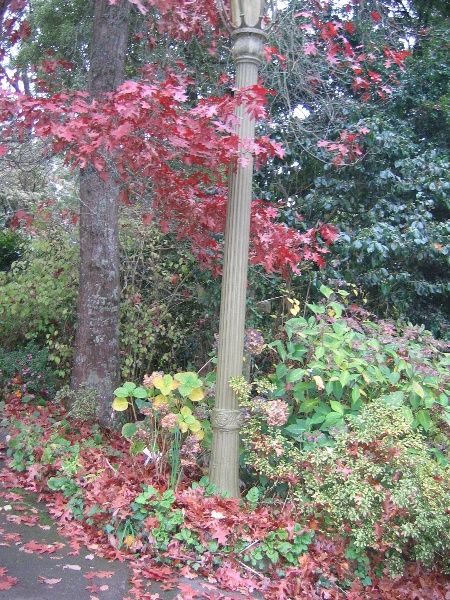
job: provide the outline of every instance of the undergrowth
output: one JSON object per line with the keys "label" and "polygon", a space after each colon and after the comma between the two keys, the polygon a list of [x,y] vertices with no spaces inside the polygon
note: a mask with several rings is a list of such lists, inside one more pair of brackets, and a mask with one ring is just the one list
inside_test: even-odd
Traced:
{"label": "undergrowth", "polygon": [[8,449],[9,469],[2,472],[1,479],[5,487],[21,484],[45,496],[51,513],[77,544],[83,527],[83,538],[95,539],[100,554],[109,558],[127,557],[131,565],[156,578],[168,567],[205,576],[214,576],[219,584],[229,589],[259,590],[267,599],[322,598],[408,598],[413,591],[433,587],[443,593],[450,590],[446,578],[413,562],[407,562],[401,575],[392,580],[384,572],[386,566],[376,553],[361,555],[338,529],[321,532],[315,515],[308,515],[294,502],[260,498],[256,487],[247,491],[242,501],[221,496],[205,477],[196,482],[183,478],[175,491],[168,488],[167,481],[150,465],[144,467],[144,456],[129,456],[127,441],[116,432],[102,433],[97,427],[69,418],[62,406],[51,402],[42,407],[22,402],[22,395],[17,391],[2,402],[3,424],[10,428],[12,440]]}

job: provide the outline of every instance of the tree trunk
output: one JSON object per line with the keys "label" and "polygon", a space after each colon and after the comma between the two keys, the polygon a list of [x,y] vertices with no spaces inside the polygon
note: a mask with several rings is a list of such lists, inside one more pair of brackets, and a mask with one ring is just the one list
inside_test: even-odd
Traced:
{"label": "tree trunk", "polygon": [[[105,182],[91,164],[80,172],[80,275],[74,365],[72,376],[72,389],[78,390],[83,383],[97,390],[99,403],[99,418],[102,425],[110,424],[113,392],[119,381],[119,299],[120,294],[118,224],[118,185],[111,171]],[[96,0],[95,8],[88,90],[92,97],[115,90],[124,80],[130,8],[130,0],[122,0],[114,7],[106,0]]]}

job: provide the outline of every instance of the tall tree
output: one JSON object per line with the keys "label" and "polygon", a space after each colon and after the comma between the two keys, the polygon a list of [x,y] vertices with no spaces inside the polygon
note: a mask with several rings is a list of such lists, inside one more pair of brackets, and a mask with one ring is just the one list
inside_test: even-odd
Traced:
{"label": "tall tree", "polygon": [[[111,167],[108,173],[99,173],[91,163],[86,166],[80,172],[80,275],[77,328],[75,342],[75,354],[72,378],[72,388],[76,390],[84,383],[97,390],[100,408],[100,418],[104,426],[108,424],[111,399],[119,377],[120,362],[119,347],[119,300],[120,288],[119,265],[118,214],[119,183],[111,160]],[[131,6],[129,0],[122,0],[116,5],[112,5],[106,0],[97,0],[95,7],[88,85],[87,89],[92,99],[114,90],[124,81],[127,50],[129,17]]]}

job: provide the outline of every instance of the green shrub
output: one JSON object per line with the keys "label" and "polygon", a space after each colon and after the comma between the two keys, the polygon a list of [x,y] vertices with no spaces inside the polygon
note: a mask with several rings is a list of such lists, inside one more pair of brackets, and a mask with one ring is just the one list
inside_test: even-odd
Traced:
{"label": "green shrub", "polygon": [[296,317],[286,322],[284,338],[270,344],[281,360],[270,377],[275,386],[273,397],[284,400],[290,407],[289,419],[282,431],[283,435],[293,438],[302,448],[307,449],[318,444],[326,444],[330,431],[345,428],[345,416],[359,414],[364,405],[380,397],[390,404],[407,407],[410,412],[412,428],[421,430],[433,445],[433,451],[437,459],[444,464],[448,459],[448,431],[450,423],[450,359],[448,344],[436,340],[422,328],[395,324],[389,321],[378,321],[363,310],[348,302],[348,293],[343,291],[334,293],[323,285],[321,290],[325,298],[322,303],[306,305],[313,314],[308,317]]}
{"label": "green shrub", "polygon": [[56,383],[56,378],[48,363],[49,353],[48,349],[42,348],[33,343],[30,343],[24,348],[8,352],[0,347],[0,384],[6,391],[11,392],[18,390],[24,396],[39,396],[45,398],[51,398],[54,394]]}
{"label": "green shrub", "polygon": [[69,409],[67,416],[68,419],[74,419],[90,423],[97,421],[99,404],[98,401],[98,391],[90,387],[84,382],[75,393],[69,386],[65,386],[58,391],[55,396],[55,402],[61,404]]}
{"label": "green shrub", "polygon": [[21,247],[23,242],[23,238],[17,231],[9,230],[2,230],[0,233],[0,271],[7,271],[11,266],[13,262],[19,259],[21,251]]}
{"label": "green shrub", "polygon": [[405,407],[393,407],[380,400],[364,407],[359,415],[347,417],[348,430],[337,432],[334,448],[317,448],[297,456],[296,469],[300,481],[295,487],[294,495],[301,503],[308,499],[306,510],[322,515],[324,525],[347,535],[353,548],[366,551],[377,550],[389,560],[398,564],[398,559],[415,559],[428,566],[436,565],[450,573],[450,558],[448,552],[450,545],[450,468],[437,465],[432,459],[421,435],[411,430],[411,418]]}
{"label": "green shrub", "polygon": [[46,346],[49,350],[49,360],[58,376],[64,378],[70,373],[76,306],[77,284],[77,257],[78,249],[70,233],[65,230],[61,223],[50,220],[42,228],[36,222],[36,232],[29,245],[21,257],[8,272],[0,272],[0,337],[3,347],[11,349],[19,347],[28,341],[34,341],[40,346]]}

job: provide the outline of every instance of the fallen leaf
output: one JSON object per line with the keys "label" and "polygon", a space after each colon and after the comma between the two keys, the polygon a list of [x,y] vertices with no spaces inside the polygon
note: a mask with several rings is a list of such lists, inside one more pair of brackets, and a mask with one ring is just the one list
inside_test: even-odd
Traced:
{"label": "fallen leaf", "polygon": [[68,564],[63,566],[63,569],[77,570],[81,570],[81,566],[77,565],[74,565]]}
{"label": "fallen leaf", "polygon": [[18,581],[18,579],[16,578],[5,575],[5,576],[1,577],[0,580],[0,590],[2,591],[11,589],[13,586],[17,585]]}
{"label": "fallen leaf", "polygon": [[25,543],[22,547],[26,553],[31,553],[36,552],[39,554],[48,553],[50,554],[55,552],[65,546],[57,541],[53,544],[40,544],[33,540],[29,542]]}
{"label": "fallen leaf", "polygon": [[90,554],[84,557],[86,558],[84,559],[89,560],[93,560],[94,558],[94,554]]}
{"label": "fallen leaf", "polygon": [[180,575],[188,579],[194,579],[198,578],[199,575],[194,571],[187,565],[185,565],[180,571]]}
{"label": "fallen leaf", "polygon": [[40,583],[44,583],[50,585],[54,585],[61,582],[62,580],[62,578],[56,579],[50,579],[43,576],[38,576],[38,579]]}
{"label": "fallen leaf", "polygon": [[105,591],[109,589],[109,586],[105,584],[105,585],[100,586],[99,589],[101,591]]}
{"label": "fallen leaf", "polygon": [[214,510],[212,510],[211,515],[213,518],[218,519],[224,519],[225,517],[226,516],[222,513]]}
{"label": "fallen leaf", "polygon": [[91,572],[84,575],[85,579],[100,578],[110,578],[114,575],[114,571],[101,571],[97,572]]}

